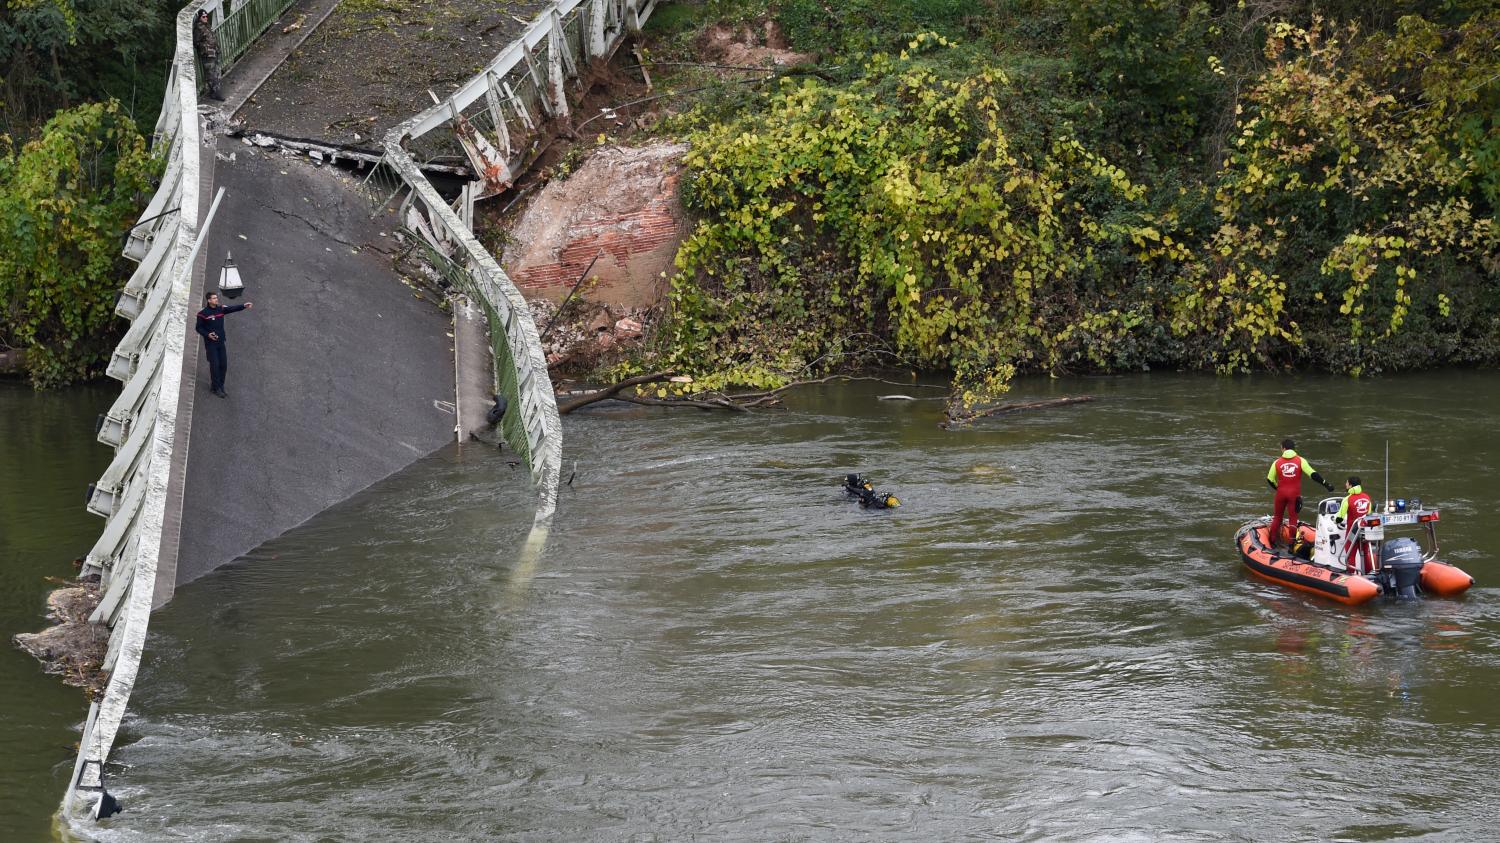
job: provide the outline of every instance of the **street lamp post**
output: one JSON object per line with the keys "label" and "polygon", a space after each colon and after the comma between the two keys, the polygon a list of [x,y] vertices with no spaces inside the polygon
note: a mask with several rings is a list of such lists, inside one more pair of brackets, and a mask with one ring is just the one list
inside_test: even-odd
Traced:
{"label": "street lamp post", "polygon": [[225,262],[221,268],[219,283],[219,290],[227,299],[238,299],[243,292],[244,286],[239,271],[232,258],[232,253],[227,253]]}

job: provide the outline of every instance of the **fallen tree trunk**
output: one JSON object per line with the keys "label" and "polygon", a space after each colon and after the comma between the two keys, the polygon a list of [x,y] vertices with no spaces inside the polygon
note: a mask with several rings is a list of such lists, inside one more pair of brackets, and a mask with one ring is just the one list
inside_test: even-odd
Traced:
{"label": "fallen tree trunk", "polygon": [[706,399],[678,398],[670,399],[662,399],[643,396],[615,396],[616,400],[648,406],[686,407],[706,410],[723,409],[738,412],[749,412],[748,408],[726,398],[719,397]]}
{"label": "fallen tree trunk", "polygon": [[946,420],[939,425],[944,429],[954,429],[968,424],[976,420],[992,416],[1091,402],[1095,400],[1093,396],[1074,396],[1068,397],[1025,402],[1017,402],[1002,404],[978,410],[957,410],[951,404],[946,413]]}
{"label": "fallen tree trunk", "polygon": [[852,382],[857,381],[868,381],[900,386],[909,386],[935,388],[944,388],[929,385],[905,383],[872,376],[858,376],[837,374],[815,379],[799,380],[767,391],[735,394],[727,397],[737,401],[750,401],[752,406],[760,400],[778,397],[787,391],[800,386],[823,384],[834,381]]}
{"label": "fallen tree trunk", "polygon": [[617,397],[622,390],[635,386],[665,381],[674,375],[670,372],[658,372],[649,374],[628,378],[608,387],[576,397],[558,405],[558,415],[565,415],[583,407],[604,400]]}

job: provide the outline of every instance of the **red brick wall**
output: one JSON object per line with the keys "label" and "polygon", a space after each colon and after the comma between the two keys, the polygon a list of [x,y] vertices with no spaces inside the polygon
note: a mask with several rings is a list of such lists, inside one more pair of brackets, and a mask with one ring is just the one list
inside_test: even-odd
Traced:
{"label": "red brick wall", "polygon": [[559,299],[567,294],[597,254],[603,253],[589,274],[601,280],[592,298],[609,298],[608,289],[616,287],[655,286],[663,269],[671,273],[670,253],[647,256],[664,246],[680,241],[682,234],[676,192],[679,174],[674,173],[662,180],[662,189],[657,195],[649,197],[638,210],[573,226],[567,244],[559,251],[556,262],[507,267],[512,279],[525,295]]}

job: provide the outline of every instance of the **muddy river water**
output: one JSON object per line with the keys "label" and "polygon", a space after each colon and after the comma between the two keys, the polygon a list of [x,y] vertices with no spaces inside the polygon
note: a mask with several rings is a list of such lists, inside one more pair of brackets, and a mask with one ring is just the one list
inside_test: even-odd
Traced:
{"label": "muddy river water", "polygon": [[[110,780],[127,811],[104,824],[103,840],[745,840],[1477,840],[1494,838],[1493,782],[1500,771],[1500,539],[1493,530],[1500,503],[1500,373],[1453,372],[1372,379],[1156,376],[1021,382],[1017,398],[1092,393],[1095,403],[982,422],[962,433],[938,430],[939,401],[877,401],[878,394],[935,392],[868,382],[807,389],[782,412],[750,416],[618,407],[567,418],[563,500],[545,555],[534,565],[517,564],[530,519],[529,491],[505,455],[470,448],[445,450],[185,589],[153,618],[148,652]],[[1378,495],[1387,439],[1393,492],[1441,506],[1444,555],[1480,582],[1464,599],[1344,607],[1257,581],[1242,572],[1231,538],[1237,525],[1270,505],[1263,476],[1284,434],[1328,477],[1360,472]],[[81,702],[37,675],[14,680],[32,695],[5,699],[0,775],[44,820],[60,794]],[[843,472],[864,471],[906,503],[896,512],[864,512],[840,496]],[[19,806],[1,818],[46,830]],[[81,493],[58,499],[73,524]]]}

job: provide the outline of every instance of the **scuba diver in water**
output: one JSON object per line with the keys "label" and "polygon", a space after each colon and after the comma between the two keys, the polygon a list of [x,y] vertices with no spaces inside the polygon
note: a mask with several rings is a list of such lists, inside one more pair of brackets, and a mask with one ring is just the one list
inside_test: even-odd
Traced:
{"label": "scuba diver in water", "polygon": [[887,509],[895,508],[900,506],[900,501],[896,496],[886,493],[875,491],[872,483],[858,474],[846,474],[844,481],[843,488],[847,495],[857,498],[862,508]]}
{"label": "scuba diver in water", "polygon": [[846,475],[843,487],[845,492],[849,495],[857,497],[866,492],[873,491],[873,484],[863,478],[860,474],[851,473]]}
{"label": "scuba diver in water", "polygon": [[1280,531],[1284,513],[1290,525],[1291,539],[1284,543],[1295,544],[1299,525],[1298,515],[1302,506],[1301,491],[1301,479],[1305,475],[1324,486],[1331,493],[1334,488],[1303,458],[1296,453],[1294,440],[1287,438],[1282,441],[1283,452],[1272,464],[1267,474],[1267,482],[1275,492],[1273,504],[1273,518],[1268,536],[1273,547],[1284,538]]}

